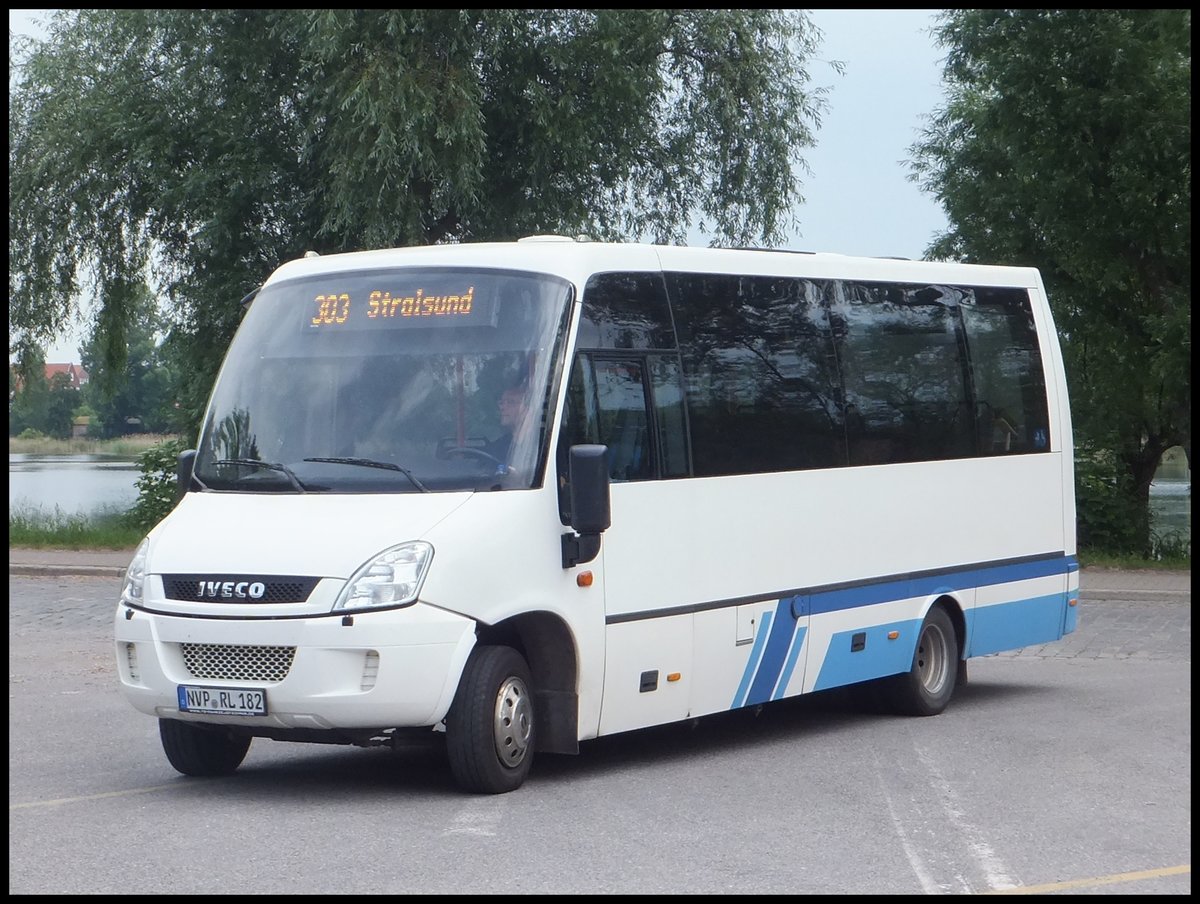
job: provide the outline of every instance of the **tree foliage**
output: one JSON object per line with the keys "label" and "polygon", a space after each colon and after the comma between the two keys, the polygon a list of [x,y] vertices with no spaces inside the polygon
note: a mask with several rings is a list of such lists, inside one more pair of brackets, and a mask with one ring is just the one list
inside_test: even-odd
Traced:
{"label": "tree foliage", "polygon": [[801,150],[811,145],[825,105],[823,89],[810,87],[805,67],[820,37],[801,10],[431,10],[92,10],[63,10],[10,80],[10,351],[24,354],[54,338],[76,312],[81,285],[95,293],[97,349],[113,372],[121,371],[141,286],[150,272],[169,300],[172,328],[165,347],[189,376],[183,406],[197,418],[240,312],[238,301],[280,263],[306,252],[513,238],[538,231],[679,242],[696,223],[725,244],[777,243],[784,237],[800,199]]}
{"label": "tree foliage", "polygon": [[1064,347],[1075,427],[1080,447],[1111,455],[1120,473],[1111,485],[1126,488],[1136,512],[1121,545],[1148,551],[1148,493],[1163,451],[1178,444],[1190,451],[1190,10],[1087,10],[951,10],[941,15],[936,38],[948,51],[944,73],[946,100],[913,150],[913,177],[942,203],[951,226],[928,251],[933,257],[1036,266],[1042,271]]}
{"label": "tree foliage", "polygon": [[80,350],[82,363],[89,375],[89,381],[81,393],[93,415],[88,432],[91,437],[108,438],[142,430],[154,433],[188,433],[188,426],[177,422],[178,415],[173,403],[178,393],[179,374],[163,352],[158,335],[162,327],[161,318],[148,287],[143,287],[123,326],[126,349],[122,370],[112,369],[105,354],[103,330],[97,329]]}

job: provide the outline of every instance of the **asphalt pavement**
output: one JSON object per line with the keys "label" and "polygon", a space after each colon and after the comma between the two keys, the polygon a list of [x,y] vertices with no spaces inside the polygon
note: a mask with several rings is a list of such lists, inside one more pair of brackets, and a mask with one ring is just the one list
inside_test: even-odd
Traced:
{"label": "asphalt pavement", "polygon": [[[1161,600],[1190,601],[1191,589],[1190,570],[1084,568],[1081,572],[1081,599]],[[84,575],[121,577],[132,558],[134,550],[83,550],[16,548],[10,547],[10,574],[33,575]]]}

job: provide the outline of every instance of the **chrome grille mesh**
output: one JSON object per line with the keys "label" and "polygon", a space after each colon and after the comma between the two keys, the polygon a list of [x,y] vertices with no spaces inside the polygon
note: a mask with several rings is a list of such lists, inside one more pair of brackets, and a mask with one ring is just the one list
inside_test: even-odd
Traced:
{"label": "chrome grille mesh", "polygon": [[163,574],[162,578],[166,599],[189,602],[254,603],[268,604],[305,602],[321,578],[308,576],[260,575],[243,575]]}
{"label": "chrome grille mesh", "polygon": [[185,665],[192,677],[199,679],[220,679],[265,682],[280,682],[287,676],[297,648],[289,646],[249,646],[245,645],[184,643],[180,645]]}

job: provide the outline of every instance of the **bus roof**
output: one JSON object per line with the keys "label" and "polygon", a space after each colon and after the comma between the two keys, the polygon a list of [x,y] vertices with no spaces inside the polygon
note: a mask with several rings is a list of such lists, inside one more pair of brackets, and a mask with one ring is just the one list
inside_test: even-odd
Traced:
{"label": "bus roof", "polygon": [[1041,284],[1035,268],[920,261],[897,258],[851,256],[833,253],[759,249],[732,249],[634,243],[611,243],[542,235],[511,242],[446,244],[321,255],[310,252],[304,257],[281,265],[265,283],[348,270],[422,266],[460,266],[538,272],[565,278],[582,287],[592,273],[627,270],[738,273],[772,276],[877,280],[951,284],[1036,287]]}

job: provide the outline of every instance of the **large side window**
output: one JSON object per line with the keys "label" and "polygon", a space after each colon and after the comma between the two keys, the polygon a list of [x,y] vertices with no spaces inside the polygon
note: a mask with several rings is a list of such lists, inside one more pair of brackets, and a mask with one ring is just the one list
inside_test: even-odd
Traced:
{"label": "large side window", "polygon": [[714,274],[669,274],[668,283],[683,361],[694,473],[697,477],[845,466],[845,442],[835,362],[827,321],[818,287],[810,281],[793,278]]}
{"label": "large side window", "polygon": [[845,392],[847,433],[850,465],[879,464],[968,457],[976,454],[975,425],[956,311],[962,292],[944,287],[836,282],[830,286],[830,315]]}
{"label": "large side window", "polygon": [[1038,346],[1038,339],[1027,291],[1019,289],[999,288],[978,288],[969,293],[961,308],[974,383],[982,454],[993,455],[1049,451],[1049,438],[1045,376]]}

